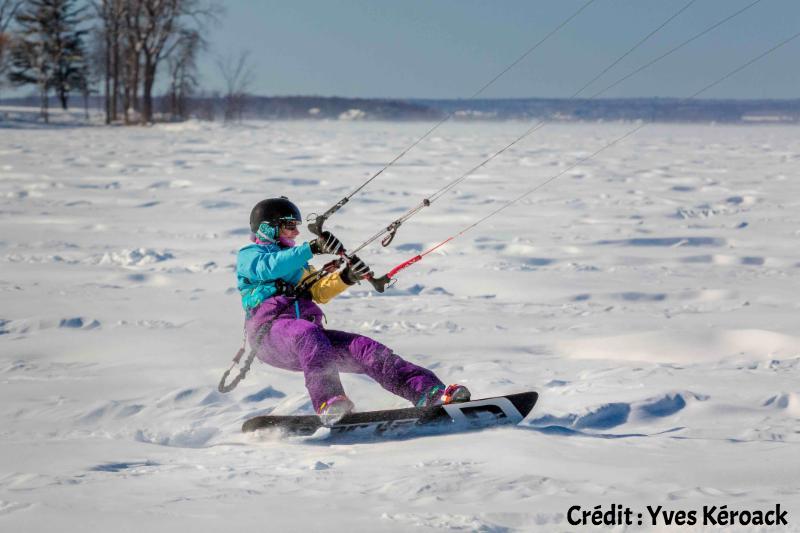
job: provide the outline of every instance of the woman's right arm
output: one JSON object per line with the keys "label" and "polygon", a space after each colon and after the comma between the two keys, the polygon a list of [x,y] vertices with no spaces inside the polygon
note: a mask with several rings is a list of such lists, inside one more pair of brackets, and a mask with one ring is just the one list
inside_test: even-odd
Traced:
{"label": "woman's right arm", "polygon": [[266,252],[255,246],[243,249],[239,253],[237,264],[237,270],[239,274],[250,279],[267,280],[274,280],[287,277],[304,268],[313,255],[307,242],[301,245],[283,250],[272,252]]}

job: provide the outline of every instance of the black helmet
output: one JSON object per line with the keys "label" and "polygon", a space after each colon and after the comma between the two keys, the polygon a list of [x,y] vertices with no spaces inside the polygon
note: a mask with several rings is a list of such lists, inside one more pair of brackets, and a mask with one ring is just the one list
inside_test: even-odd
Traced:
{"label": "black helmet", "polygon": [[256,204],[251,212],[250,219],[250,228],[253,233],[257,233],[260,225],[265,222],[274,228],[277,229],[281,222],[292,220],[302,222],[301,212],[297,206],[284,196],[277,198],[271,198],[263,200]]}

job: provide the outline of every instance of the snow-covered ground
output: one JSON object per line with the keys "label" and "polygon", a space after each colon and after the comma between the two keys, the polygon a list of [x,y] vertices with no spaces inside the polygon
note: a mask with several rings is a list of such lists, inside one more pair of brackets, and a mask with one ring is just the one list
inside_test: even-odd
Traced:
{"label": "snow-covered ground", "polygon": [[[249,208],[265,196],[288,195],[306,212],[323,212],[429,128],[429,124],[252,122],[233,127],[192,122],[146,128],[71,127],[0,129],[0,530],[5,531],[531,531],[590,530],[566,523],[569,507],[622,504],[645,514],[647,504],[677,511],[725,505],[734,510],[789,508],[790,530],[800,530],[800,133],[796,127],[651,125],[404,271],[393,289],[379,296],[363,283],[325,307],[330,327],[372,334],[404,356],[434,369],[445,381],[466,383],[477,397],[537,389],[541,401],[520,427],[401,440],[339,444],[322,438],[290,439],[240,433],[241,422],[255,414],[310,412],[301,375],[256,364],[247,380],[228,396],[216,393],[216,383],[241,342],[242,315],[233,272],[236,250],[247,242]],[[380,273],[462,228],[632,128],[629,124],[550,125],[502,156],[402,227],[390,248],[371,247],[361,255]],[[368,187],[327,224],[352,247],[528,128],[528,124],[447,124]],[[405,406],[365,377],[345,376],[345,388],[361,410]]]}

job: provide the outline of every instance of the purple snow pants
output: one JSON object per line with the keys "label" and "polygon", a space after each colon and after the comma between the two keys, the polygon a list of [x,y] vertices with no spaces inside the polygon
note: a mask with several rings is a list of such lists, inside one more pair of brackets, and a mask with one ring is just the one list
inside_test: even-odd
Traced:
{"label": "purple snow pants", "polygon": [[[314,409],[318,411],[321,405],[335,396],[344,394],[338,372],[362,373],[368,375],[387,390],[416,404],[428,390],[437,385],[443,386],[442,382],[430,371],[406,361],[393,353],[391,349],[368,337],[352,333],[325,329],[320,325],[322,312],[312,301],[300,300],[297,307],[283,297],[276,297],[263,302],[247,321],[247,331],[251,346],[258,346],[257,357],[264,362],[280,368],[303,372]],[[259,329],[272,321],[258,343]],[[302,319],[295,318],[298,310]]]}

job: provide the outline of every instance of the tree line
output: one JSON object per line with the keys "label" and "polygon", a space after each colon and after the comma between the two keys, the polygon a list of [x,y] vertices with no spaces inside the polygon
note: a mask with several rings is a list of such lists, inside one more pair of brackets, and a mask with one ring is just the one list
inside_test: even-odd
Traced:
{"label": "tree line", "polygon": [[[121,121],[126,124],[151,123],[156,117],[154,88],[158,79],[165,82],[166,90],[164,115],[171,120],[186,119],[189,113],[187,102],[198,87],[197,63],[199,54],[209,48],[205,36],[208,24],[217,21],[222,9],[214,0],[0,0],[0,77],[16,87],[32,85],[39,94],[42,119],[48,121],[48,105],[51,95],[55,95],[63,109],[67,109],[71,95],[81,95],[87,103],[91,94],[103,93],[106,124]],[[232,119],[242,102],[250,74],[246,53],[242,53],[238,62],[217,61],[229,92],[225,96],[225,116]]]}

